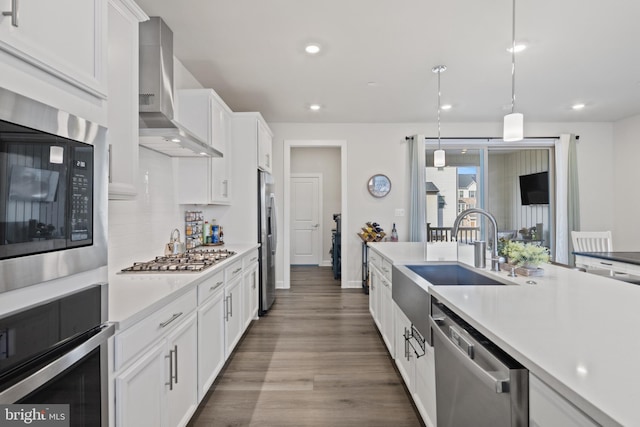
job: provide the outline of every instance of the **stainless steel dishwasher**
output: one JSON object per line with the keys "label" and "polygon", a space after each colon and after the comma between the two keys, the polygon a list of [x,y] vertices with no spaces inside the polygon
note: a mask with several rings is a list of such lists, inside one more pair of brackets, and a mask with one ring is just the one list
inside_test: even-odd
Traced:
{"label": "stainless steel dishwasher", "polygon": [[437,427],[458,427],[463,426],[486,427],[528,426],[528,372],[525,368],[486,338],[434,297],[432,297],[430,322],[432,327],[435,358],[437,415]]}

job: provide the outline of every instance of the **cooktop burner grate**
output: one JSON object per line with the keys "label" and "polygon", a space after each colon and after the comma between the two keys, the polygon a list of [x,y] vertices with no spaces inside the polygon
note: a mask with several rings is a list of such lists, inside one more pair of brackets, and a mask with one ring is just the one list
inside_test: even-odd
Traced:
{"label": "cooktop burner grate", "polygon": [[200,272],[236,254],[234,251],[223,249],[196,248],[198,249],[192,249],[183,254],[162,256],[159,256],[152,260],[144,262],[136,262],[131,266],[121,270],[121,273],[147,273],[154,272],[165,273]]}

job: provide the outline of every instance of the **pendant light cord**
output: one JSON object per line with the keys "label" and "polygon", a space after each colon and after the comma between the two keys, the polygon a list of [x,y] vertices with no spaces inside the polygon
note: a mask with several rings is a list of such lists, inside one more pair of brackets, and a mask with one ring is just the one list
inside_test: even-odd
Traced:
{"label": "pendant light cord", "polygon": [[437,99],[438,105],[437,113],[438,135],[438,148],[440,151],[441,147],[441,127],[440,123],[441,103],[441,95],[440,78],[442,70],[441,69],[437,71],[438,77],[438,101]]}
{"label": "pendant light cord", "polygon": [[515,66],[516,42],[515,38],[516,26],[515,22],[516,14],[516,0],[513,0],[512,3],[513,4],[512,11],[512,46],[511,50],[512,56],[512,95],[511,112],[513,115],[515,108],[515,71],[516,73]]}

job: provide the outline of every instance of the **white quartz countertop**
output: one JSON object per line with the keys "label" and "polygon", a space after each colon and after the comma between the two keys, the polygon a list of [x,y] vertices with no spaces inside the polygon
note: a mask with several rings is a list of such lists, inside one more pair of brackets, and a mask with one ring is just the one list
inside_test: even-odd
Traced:
{"label": "white quartz countertop", "polygon": [[236,254],[200,273],[139,273],[121,274],[114,272],[109,273],[109,321],[116,323],[119,330],[125,329],[139,321],[176,298],[192,289],[204,280],[219,272],[251,251],[258,248],[259,244],[227,244],[221,248],[235,251]]}
{"label": "white quartz countertop", "polygon": [[[640,350],[640,286],[596,275],[547,264],[541,277],[508,277],[506,272],[492,272],[487,268],[484,273],[508,280],[516,286],[428,286],[428,291],[558,392],[603,425],[640,425],[640,386],[640,367],[637,360]],[[396,243],[377,243],[370,247],[397,264],[424,262],[422,243],[404,243],[402,248]],[[427,247],[427,259],[449,258],[450,248],[433,244]],[[440,248],[446,256],[439,257]],[[527,284],[531,279],[537,284]]]}

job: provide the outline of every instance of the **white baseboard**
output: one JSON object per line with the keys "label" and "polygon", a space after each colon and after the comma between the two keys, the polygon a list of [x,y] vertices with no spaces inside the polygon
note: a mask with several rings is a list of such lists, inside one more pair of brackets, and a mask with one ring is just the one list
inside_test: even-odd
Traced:
{"label": "white baseboard", "polygon": [[278,289],[289,289],[284,286],[284,281],[276,281],[276,285],[275,288]]}
{"label": "white baseboard", "polygon": [[321,267],[332,267],[332,261],[330,260],[322,260],[319,265]]}

